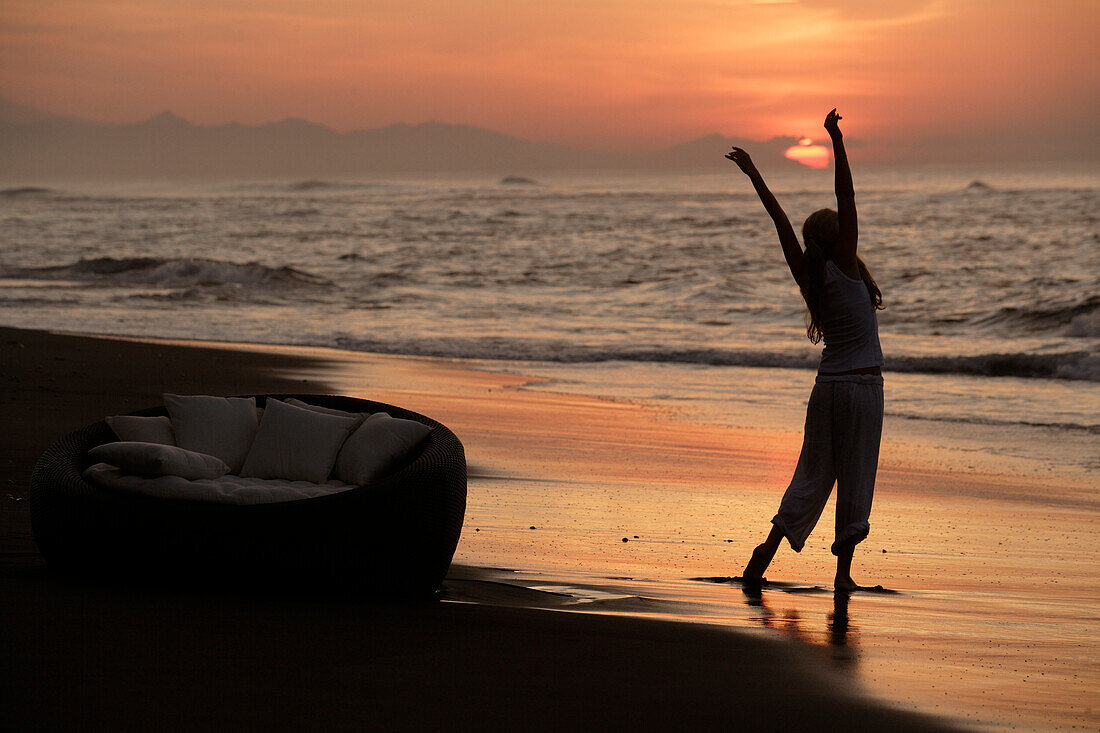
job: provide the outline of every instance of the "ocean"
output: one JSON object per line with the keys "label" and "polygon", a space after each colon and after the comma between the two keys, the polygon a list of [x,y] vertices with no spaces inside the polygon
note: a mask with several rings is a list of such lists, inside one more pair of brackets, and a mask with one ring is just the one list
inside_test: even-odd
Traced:
{"label": "ocean", "polygon": [[[108,334],[333,347],[349,350],[446,357],[506,364],[518,362],[550,384],[602,396],[672,402],[722,424],[760,418],[760,405],[773,406],[778,427],[801,411],[820,349],[805,338],[804,306],[781,255],[774,230],[746,179],[732,168],[727,174],[651,175],[599,173],[502,178],[441,176],[397,179],[160,183],[78,183],[0,191],[0,321],[6,325]],[[958,425],[1036,427],[1072,448],[1050,459],[1096,470],[1100,427],[1100,173],[926,168],[903,171],[856,171],[861,253],[882,288],[887,309],[879,313],[888,384],[888,416]],[[770,177],[770,183],[796,226],[816,208],[835,206],[828,170]],[[757,388],[742,389],[747,375],[756,375]]]}

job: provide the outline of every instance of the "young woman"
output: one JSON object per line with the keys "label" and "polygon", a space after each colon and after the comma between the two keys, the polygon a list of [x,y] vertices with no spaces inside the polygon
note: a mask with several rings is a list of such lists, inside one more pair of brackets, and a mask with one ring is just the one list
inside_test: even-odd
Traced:
{"label": "young woman", "polygon": [[879,343],[876,310],[882,308],[882,294],[864,263],[857,255],[858,226],[852,177],[838,123],[841,118],[833,109],[823,123],[833,142],[837,210],[823,209],[810,214],[803,226],[804,251],[787,217],[745,150],[734,147],[727,156],[748,176],[775,225],[787,263],[808,307],[808,336],[813,343],[825,342],[817,377],[808,402],[804,441],[794,476],[783,497],[768,538],[756,548],[742,575],[743,584],[759,585],[784,536],[798,553],[820,517],[835,481],[838,495],[833,553],[838,557],[834,588],[841,593],[861,589],[850,577],[854,547],[867,536],[877,466],[884,407],[882,369],[884,361]]}

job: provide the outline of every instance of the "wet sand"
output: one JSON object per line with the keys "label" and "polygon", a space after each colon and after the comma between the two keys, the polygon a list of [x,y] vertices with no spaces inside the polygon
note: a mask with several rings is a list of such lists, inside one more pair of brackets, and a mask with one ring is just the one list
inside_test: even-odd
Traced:
{"label": "wet sand", "polygon": [[[648,404],[571,395],[493,364],[355,354],[305,349],[292,353],[333,356],[343,361],[330,377],[344,392],[370,394],[435,415],[462,435],[471,463],[470,497],[458,562],[510,569],[499,581],[567,594],[569,607],[597,612],[669,617],[767,632],[815,645],[818,654],[854,682],[911,708],[946,713],[983,725],[1045,730],[1100,727],[1097,693],[1100,689],[1099,596],[1100,494],[1097,473],[1058,472],[1007,460],[1001,470],[991,461],[929,449],[926,424],[888,418],[870,536],[857,553],[853,571],[857,581],[898,591],[890,595],[858,594],[845,604],[836,603],[830,588],[836,561],[830,553],[833,501],[801,555],[783,547],[767,575],[780,584],[751,599],[734,586],[694,581],[690,578],[738,575],[753,546],[763,539],[801,447],[800,423],[786,431],[725,428],[680,418]],[[964,447],[970,426],[940,425],[940,442]]]}
{"label": "wet sand", "polygon": [[[2,502],[2,658],[15,669],[0,719],[20,724],[203,727],[229,720],[248,728],[288,721],[328,727],[589,728],[595,726],[728,729],[734,722],[829,728],[934,727],[943,723],[874,704],[860,689],[908,707],[983,723],[1039,728],[1096,725],[1097,643],[1094,633],[1096,510],[1080,487],[1066,488],[1064,504],[1019,499],[1058,489],[1002,475],[948,472],[912,459],[884,466],[870,538],[857,558],[857,576],[900,592],[834,600],[827,534],[820,529],[801,557],[784,550],[767,575],[778,583],[751,597],[732,584],[691,579],[735,574],[769,519],[798,452],[790,432],[732,430],[673,418],[652,407],[524,388],[530,378],[443,361],[272,347],[200,348],[0,330],[3,357],[4,479],[11,497]],[[272,594],[231,597],[191,590],[104,588],[53,579],[35,551],[23,498],[33,461],[53,438],[100,417],[157,403],[161,391],[229,393],[294,391],[356,394],[407,406],[442,420],[464,440],[472,471],[464,534],[440,603],[404,607]]]}

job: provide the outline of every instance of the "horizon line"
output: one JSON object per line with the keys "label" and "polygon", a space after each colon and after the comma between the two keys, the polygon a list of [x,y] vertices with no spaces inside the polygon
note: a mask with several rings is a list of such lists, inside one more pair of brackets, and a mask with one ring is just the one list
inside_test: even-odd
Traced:
{"label": "horizon line", "polygon": [[[235,126],[258,128],[289,122],[301,122],[340,135],[379,130],[396,127],[418,128],[433,125],[471,129],[505,136],[528,143],[556,145],[581,152],[616,153],[638,153],[663,151],[710,138],[746,141],[763,144],[779,141],[794,143],[809,136],[795,133],[776,135],[766,138],[759,138],[728,135],[715,131],[684,139],[679,142],[654,147],[617,150],[587,146],[583,147],[550,139],[538,139],[525,137],[499,129],[463,122],[442,121],[432,118],[417,122],[402,120],[371,127],[360,126],[343,130],[305,117],[292,115],[257,123],[242,122],[236,119],[207,123],[194,121],[168,108],[145,117],[129,121],[102,120],[46,110],[36,106],[14,101],[8,96],[0,94],[0,104],[5,103],[31,111],[51,118],[105,126],[128,126],[144,124],[165,117],[179,120],[193,127],[208,128]],[[858,138],[846,138],[847,145],[864,146],[868,141]],[[0,120],[0,124],[33,124],[39,120],[25,122],[11,122]],[[811,138],[816,144],[818,138]]]}

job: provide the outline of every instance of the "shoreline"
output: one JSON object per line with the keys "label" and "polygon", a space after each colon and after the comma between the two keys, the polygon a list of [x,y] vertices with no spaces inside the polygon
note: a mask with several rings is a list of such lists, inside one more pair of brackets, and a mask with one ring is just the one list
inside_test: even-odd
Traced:
{"label": "shoreline", "polygon": [[[0,328],[3,355],[5,445],[0,463],[10,498],[3,501],[3,543],[0,564],[4,619],[0,650],[11,673],[0,719],[13,729],[106,726],[116,729],[212,727],[227,719],[249,728],[291,723],[309,727],[414,729],[422,726],[479,729],[520,725],[531,730],[639,725],[709,729],[729,727],[732,709],[739,721],[764,725],[805,725],[838,730],[889,726],[907,730],[953,730],[945,720],[898,710],[849,691],[842,679],[797,645],[703,625],[551,611],[484,603],[438,603],[411,606],[297,597],[214,594],[192,589],[108,587],[51,576],[33,544],[25,498],[31,468],[40,450],[65,432],[104,416],[152,404],[152,392],[318,391],[328,386],[316,376],[331,367],[313,360],[238,350],[177,347]],[[451,570],[476,585],[481,571],[456,564]],[[293,379],[295,369],[315,376]]]}
{"label": "shoreline", "polygon": [[[1100,499],[1094,498],[1098,464],[1086,457],[1098,440],[1097,425],[967,420],[933,414],[924,416],[891,410],[901,382],[911,394],[930,387],[929,379],[990,379],[988,401],[1005,400],[1022,390],[1035,389],[1028,377],[976,377],[967,375],[886,371],[888,398],[880,471],[953,471],[967,474],[965,486],[999,486],[1002,490],[1023,476],[1031,484],[1044,484],[1064,495],[1055,503],[1092,509],[1100,508]],[[356,366],[373,362],[420,365],[435,369],[441,366],[453,373],[499,375],[498,388],[540,391],[567,399],[588,398],[600,401],[649,406],[671,418],[738,432],[801,435],[805,401],[813,384],[815,370],[801,367],[705,366],[745,382],[771,377],[767,386],[778,394],[763,407],[705,412],[684,408],[682,401],[608,392],[601,383],[571,379],[577,375],[609,367],[627,369],[697,367],[706,365],[655,362],[584,362],[577,364],[506,359],[493,359],[351,350],[336,346],[173,338],[58,330],[45,331],[59,335],[177,347],[294,356],[316,364],[333,362],[345,365],[343,370],[313,370],[309,375],[317,382],[323,374],[349,375]],[[1076,383],[1089,388],[1093,383],[1050,378],[1056,389],[1072,388]],[[987,451],[988,444],[1015,442],[1013,451]],[[700,385],[693,385],[688,402],[698,402]],[[345,391],[357,387],[357,382],[345,380],[339,386]],[[1018,492],[1014,499],[1029,501],[1029,492]],[[935,460],[926,461],[921,454],[936,453]],[[451,379],[450,386],[461,386],[462,379]],[[901,460],[893,461],[894,452],[903,454]],[[701,386],[719,389],[718,383]],[[979,476],[977,484],[968,477]]]}

